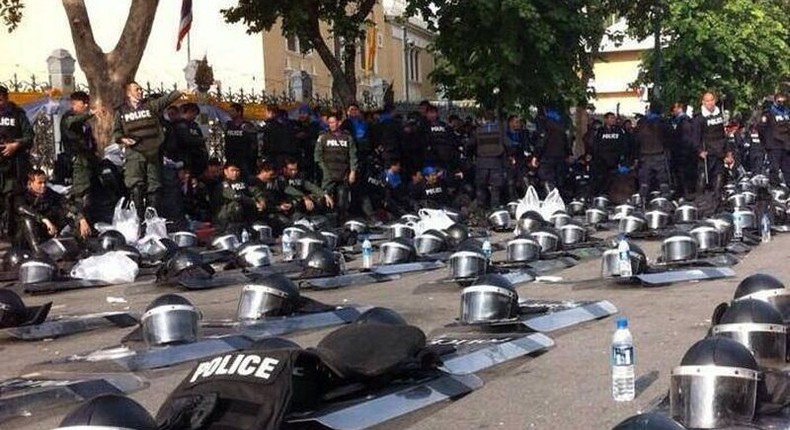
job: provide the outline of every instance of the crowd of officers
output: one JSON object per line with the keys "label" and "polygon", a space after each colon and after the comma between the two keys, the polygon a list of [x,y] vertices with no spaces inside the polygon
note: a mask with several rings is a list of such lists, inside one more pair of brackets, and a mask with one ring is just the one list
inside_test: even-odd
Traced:
{"label": "crowd of officers", "polygon": [[[224,124],[224,160],[211,157],[198,122],[199,105],[181,102],[182,92],[144,98],[139,84],[129,83],[123,104],[116,109],[112,140],[124,149],[123,167],[97,154],[89,95],[79,91],[70,95],[71,107],[60,122],[62,146],[53,178],[29,166],[33,131],[23,110],[8,101],[8,91],[0,86],[0,188],[4,233],[20,237],[32,247],[68,226],[79,236],[90,236],[94,222],[110,222],[116,201],[127,196],[142,216],[145,207],[154,207],[177,229],[188,228],[191,221],[210,222],[219,230],[237,233],[254,221],[268,222],[276,231],[299,217],[323,213],[340,222],[355,216],[379,223],[422,208],[454,207],[474,216],[521,197],[531,184],[544,193],[558,187],[566,199],[607,194],[626,184],[644,196],[654,190],[692,198],[707,191],[719,199],[725,182],[735,181],[748,170],[768,172],[775,183],[784,183],[783,172],[790,174],[790,118],[785,95],[777,94],[757,119],[747,126],[726,122],[713,92],[702,94],[700,110],[690,118],[685,105],[677,103],[667,113],[657,103],[635,121],[623,120],[610,112],[592,122],[584,136],[584,154],[573,158],[569,120],[557,110],[545,109],[528,127],[515,115],[499,123],[493,115],[463,119],[453,114],[443,121],[436,106],[422,101],[417,111],[402,116],[390,105],[377,112],[363,112],[354,104],[341,113],[301,106],[295,119],[276,106],[269,106],[262,125],[245,120],[242,104],[230,105],[230,120]],[[72,185],[66,199],[43,185],[48,181]]]}

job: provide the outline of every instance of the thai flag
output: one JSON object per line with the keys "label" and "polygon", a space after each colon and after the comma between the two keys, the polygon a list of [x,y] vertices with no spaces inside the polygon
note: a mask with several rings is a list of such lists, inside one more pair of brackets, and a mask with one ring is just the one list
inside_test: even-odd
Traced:
{"label": "thai flag", "polygon": [[192,0],[182,0],[180,25],[179,28],[177,44],[177,52],[181,47],[181,43],[183,39],[189,32],[191,28],[192,18]]}

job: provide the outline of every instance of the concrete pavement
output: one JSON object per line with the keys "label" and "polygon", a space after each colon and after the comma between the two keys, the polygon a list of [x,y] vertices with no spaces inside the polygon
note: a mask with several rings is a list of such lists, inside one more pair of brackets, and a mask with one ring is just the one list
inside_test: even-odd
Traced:
{"label": "concrete pavement", "polygon": [[[720,281],[681,284],[653,289],[634,287],[606,288],[603,283],[585,281],[600,275],[600,260],[593,259],[558,273],[564,279],[562,284],[524,284],[518,287],[520,297],[579,300],[608,299],[626,316],[635,339],[637,377],[657,374],[658,378],[631,403],[617,403],[612,400],[608,353],[615,322],[613,317],[549,335],[557,342],[553,349],[537,357],[517,360],[479,374],[486,383],[482,388],[456,401],[430,408],[382,426],[388,429],[404,428],[425,430],[440,429],[608,429],[621,420],[646,408],[668,389],[670,369],[678,364],[688,347],[705,335],[714,306],[730,299],[740,279],[754,273],[765,272],[790,282],[790,268],[786,263],[790,250],[790,235],[775,235],[773,242],[757,247],[736,266],[737,278]],[[457,288],[432,288],[415,293],[418,286],[447,275],[445,270],[404,276],[393,282],[306,293],[309,297],[331,304],[352,303],[390,307],[398,311],[411,323],[429,333],[453,321],[458,314],[460,295]],[[130,330],[110,329],[47,341],[29,343],[0,339],[0,380],[22,374],[31,363],[115,345]],[[165,291],[150,288],[145,291],[131,290],[124,285],[44,296],[24,297],[30,305],[54,300],[53,315],[95,312],[128,308],[140,312],[154,298]],[[140,374],[151,382],[149,387],[130,396],[154,413],[168,394],[189,371],[190,364]],[[235,314],[239,287],[228,287],[209,291],[181,293],[201,308],[206,319],[232,318]],[[38,414],[2,425],[4,429],[54,429],[67,411],[60,410],[50,414]],[[315,345],[331,328],[287,337],[306,347]],[[660,242],[640,242],[651,261],[658,256]],[[124,297],[128,303],[119,305],[108,303],[107,297]]]}

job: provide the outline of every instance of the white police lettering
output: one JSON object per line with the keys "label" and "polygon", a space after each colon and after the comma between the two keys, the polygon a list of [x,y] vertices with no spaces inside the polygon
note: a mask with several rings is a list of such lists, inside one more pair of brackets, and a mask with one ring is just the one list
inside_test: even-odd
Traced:
{"label": "white police lettering", "polygon": [[446,130],[444,126],[439,125],[437,126],[431,126],[431,132],[436,133],[442,133],[446,132]]}
{"label": "white police lettering", "polygon": [[240,130],[227,130],[226,132],[226,136],[230,136],[237,137],[243,136],[244,133],[243,130],[239,129]]}
{"label": "white police lettering", "polygon": [[16,118],[12,117],[0,117],[0,126],[3,127],[15,127],[16,125]]}
{"label": "white police lettering", "polygon": [[242,182],[235,182],[230,185],[233,190],[238,191],[245,190],[248,188],[247,187],[246,183]]}
{"label": "white police lettering", "polygon": [[341,147],[345,148],[348,147],[348,141],[343,139],[328,139],[326,142],[326,146],[329,147]]}
{"label": "white police lettering", "polygon": [[709,118],[711,119],[707,119],[706,124],[707,126],[711,126],[723,124],[723,117],[719,116],[718,116],[713,117]]}
{"label": "white police lettering", "polygon": [[195,371],[190,379],[191,384],[202,378],[208,378],[214,376],[230,375],[249,376],[261,379],[269,379],[279,363],[280,360],[269,357],[264,357],[254,354],[232,354],[223,356],[216,357],[208,361],[202,362],[196,367]]}
{"label": "white police lettering", "polygon": [[142,110],[125,113],[123,117],[124,122],[129,122],[138,120],[143,119],[152,118],[152,115],[150,111],[146,109]]}
{"label": "white police lettering", "polygon": [[619,133],[604,133],[601,135],[601,139],[611,140],[615,140],[620,138],[620,137]]}
{"label": "white police lettering", "polygon": [[790,120],[790,116],[786,115],[775,115],[775,118],[777,122],[783,122],[788,120],[789,118]]}
{"label": "white police lettering", "polygon": [[368,180],[368,182],[372,184],[377,186],[382,187],[384,186],[384,183],[380,180],[373,177],[369,177]]}
{"label": "white police lettering", "polygon": [[455,346],[466,345],[474,345],[497,344],[506,343],[515,339],[511,337],[507,337],[505,338],[483,339],[459,339],[441,338],[430,341],[430,345],[451,345]]}
{"label": "white police lettering", "polygon": [[426,188],[425,193],[429,196],[439,194],[441,194],[443,191],[442,187],[436,187],[432,188]]}

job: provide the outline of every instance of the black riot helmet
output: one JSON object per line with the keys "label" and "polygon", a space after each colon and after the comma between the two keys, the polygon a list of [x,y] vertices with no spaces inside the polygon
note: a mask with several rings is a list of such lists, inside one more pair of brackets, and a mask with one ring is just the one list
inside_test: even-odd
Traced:
{"label": "black riot helmet", "polygon": [[780,312],[772,305],[766,302],[754,299],[744,299],[742,300],[734,301],[714,324],[712,331],[714,335],[730,338],[747,347],[761,366],[766,367],[784,367],[786,356],[787,330]]}
{"label": "black riot helmet", "polygon": [[770,275],[759,273],[744,278],[739,284],[734,294],[734,299],[736,300],[747,297],[758,292],[781,289],[785,289],[785,285],[778,279]]}
{"label": "black riot helmet", "polygon": [[61,422],[57,430],[74,429],[113,429],[136,430],[157,430],[157,425],[154,419],[145,408],[130,398],[120,395],[108,394],[93,398],[70,412]]}
{"label": "black riot helmet", "polygon": [[447,240],[450,245],[454,247],[458,245],[469,237],[469,232],[466,226],[458,223],[454,223],[445,229]]}
{"label": "black riot helmet", "polygon": [[192,250],[186,249],[180,249],[161,266],[157,272],[157,281],[164,282],[174,281],[177,277],[183,274],[187,274],[191,276],[200,277],[209,277],[214,274],[210,266],[204,264],[201,255]]}
{"label": "black riot helmet", "polygon": [[361,314],[355,321],[356,324],[375,324],[398,325],[408,325],[405,319],[395,311],[389,308],[378,307],[374,307]]}
{"label": "black riot helmet", "polygon": [[324,248],[320,248],[312,251],[304,261],[304,269],[302,273],[302,277],[307,278],[332,277],[341,275],[343,270],[340,260],[340,256]]}
{"label": "black riot helmet", "polygon": [[244,285],[240,297],[237,314],[239,321],[257,320],[265,317],[282,316],[290,315],[297,310],[300,300],[300,294],[294,282],[282,274],[272,274],[259,279],[255,283]]}
{"label": "black riot helmet", "polygon": [[416,250],[413,242],[411,239],[400,237],[384,243],[380,246],[381,256],[381,264],[387,265],[390,264],[397,264],[410,262],[415,260],[416,254]]}
{"label": "black riot helmet", "polygon": [[616,425],[612,430],[685,430],[685,427],[667,416],[656,412],[649,412],[636,415],[628,418]]}
{"label": "black riot helmet", "polygon": [[147,306],[141,318],[140,323],[143,338],[148,346],[158,346],[177,343],[190,343],[196,341],[198,337],[199,322],[202,317],[200,312],[188,299],[176,294],[166,294],[157,298]]}
{"label": "black riot helmet", "polygon": [[686,353],[682,359],[680,365],[672,369],[670,387],[670,416],[688,428],[702,429],[723,428],[752,423],[755,413],[760,372],[757,362],[749,349],[737,341],[719,336],[715,336],[698,341]]}
{"label": "black riot helmet", "polygon": [[16,246],[10,247],[2,257],[2,271],[13,271],[18,270],[20,264],[25,260],[32,256],[30,252],[20,247]]}
{"label": "black riot helmet", "polygon": [[45,320],[51,308],[51,302],[41,306],[31,307],[27,307],[17,293],[11,290],[5,288],[0,290],[0,329],[19,326],[39,324]]}
{"label": "black riot helmet", "polygon": [[126,239],[123,234],[116,230],[109,230],[102,232],[99,236],[99,245],[101,249],[106,251],[115,250],[115,248],[123,244],[126,244]]}
{"label": "black riot helmet", "polygon": [[511,282],[501,275],[495,274],[486,274],[481,276],[470,286],[463,289],[461,297],[460,321],[465,324],[487,324],[499,322],[511,319],[518,315],[518,295]]}

